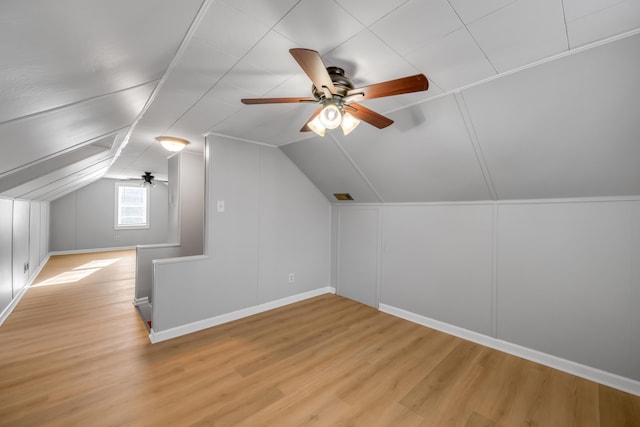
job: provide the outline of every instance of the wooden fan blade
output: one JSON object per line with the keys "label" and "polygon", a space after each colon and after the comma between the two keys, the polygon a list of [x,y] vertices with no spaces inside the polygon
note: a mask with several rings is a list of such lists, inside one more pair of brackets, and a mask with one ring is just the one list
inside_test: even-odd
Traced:
{"label": "wooden fan blade", "polygon": [[322,90],[323,87],[327,87],[332,94],[336,94],[336,90],[323,62],[318,52],[310,49],[296,48],[292,48],[289,52],[307,75],[318,90]]}
{"label": "wooden fan blade", "polygon": [[353,95],[364,94],[361,98],[356,98],[358,101],[378,98],[427,90],[429,85],[427,77],[423,73],[394,80],[388,81],[350,90],[347,92],[346,97],[349,97]]}
{"label": "wooden fan blade", "polygon": [[375,127],[381,129],[386,127],[392,124],[393,120],[379,114],[356,103],[352,103],[347,106],[345,106],[345,110],[358,119],[366,122]]}
{"label": "wooden fan blade", "polygon": [[256,104],[266,104],[287,103],[292,103],[313,102],[317,102],[316,98],[312,98],[306,97],[308,98],[257,98],[241,99],[241,103],[249,105]]}
{"label": "wooden fan blade", "polygon": [[300,130],[300,132],[307,132],[312,131],[310,127],[309,129],[308,123],[312,121],[322,110],[323,107],[320,107],[315,111],[305,123],[305,124]]}

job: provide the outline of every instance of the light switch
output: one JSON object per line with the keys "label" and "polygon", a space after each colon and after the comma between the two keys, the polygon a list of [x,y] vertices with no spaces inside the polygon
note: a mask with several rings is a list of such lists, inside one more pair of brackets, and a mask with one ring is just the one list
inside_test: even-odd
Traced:
{"label": "light switch", "polygon": [[224,212],[225,210],[225,204],[224,200],[218,200],[217,203],[217,212]]}

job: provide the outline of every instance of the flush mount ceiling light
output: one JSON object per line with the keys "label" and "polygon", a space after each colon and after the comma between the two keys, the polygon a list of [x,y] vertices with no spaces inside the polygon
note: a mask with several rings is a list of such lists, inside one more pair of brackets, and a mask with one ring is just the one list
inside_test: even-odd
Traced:
{"label": "flush mount ceiling light", "polygon": [[166,136],[160,136],[155,138],[165,149],[169,151],[176,152],[180,151],[186,147],[190,142],[181,138]]}
{"label": "flush mount ceiling light", "polygon": [[393,120],[366,108],[358,103],[361,101],[428,90],[429,81],[423,74],[419,74],[357,88],[345,74],[343,69],[338,67],[326,67],[317,51],[309,49],[295,48],[289,51],[293,57],[313,83],[311,97],[267,98],[245,98],[240,101],[245,104],[314,103],[321,105],[308,120],[302,128],[301,132],[312,131],[323,137],[327,129],[333,129],[340,126],[346,136],[362,121],[367,123],[377,128],[382,129],[392,124]]}

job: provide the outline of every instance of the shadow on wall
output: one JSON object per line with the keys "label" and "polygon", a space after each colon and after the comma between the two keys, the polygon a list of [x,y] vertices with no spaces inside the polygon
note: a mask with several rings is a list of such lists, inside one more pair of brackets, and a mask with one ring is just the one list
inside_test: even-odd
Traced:
{"label": "shadow on wall", "polygon": [[393,126],[395,126],[400,132],[404,133],[412,130],[418,127],[423,124],[426,120],[423,109],[418,105],[408,108],[401,111],[395,112],[390,115],[394,122]]}

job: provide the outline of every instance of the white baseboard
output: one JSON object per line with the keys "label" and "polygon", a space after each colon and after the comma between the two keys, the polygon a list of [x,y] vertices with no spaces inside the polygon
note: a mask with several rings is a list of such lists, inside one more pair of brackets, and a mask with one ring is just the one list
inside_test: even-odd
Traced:
{"label": "white baseboard", "polygon": [[11,301],[0,314],[0,327],[12,312],[20,301],[26,292],[29,286],[25,286],[19,291],[18,295],[11,300]]}
{"label": "white baseboard", "polygon": [[109,247],[105,248],[83,249],[71,250],[57,251],[53,251],[49,252],[49,256],[58,255],[62,255],[81,254],[85,253],[106,252],[124,250],[129,250],[136,249],[136,246],[124,246],[120,247]]}
{"label": "white baseboard", "polygon": [[321,295],[329,293],[335,293],[337,289],[329,286],[265,303],[228,313],[161,331],[155,331],[152,327],[149,338],[152,343],[156,343],[226,323],[263,312],[301,301]]}
{"label": "white baseboard", "polygon": [[50,258],[50,254],[47,254],[38,266],[28,281],[25,285],[20,291],[17,296],[13,298],[11,302],[5,308],[0,314],[0,327],[12,312],[30,287],[33,282],[37,277],[43,268]]}
{"label": "white baseboard", "polygon": [[550,367],[611,387],[636,395],[640,397],[640,381],[638,381],[551,355],[515,344],[455,326],[385,304],[379,304],[379,310],[397,317],[467,340]]}
{"label": "white baseboard", "polygon": [[147,297],[143,297],[141,298],[135,298],[132,300],[132,304],[135,306],[148,305],[149,303],[149,298]]}

